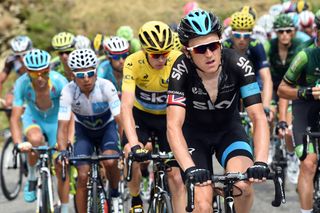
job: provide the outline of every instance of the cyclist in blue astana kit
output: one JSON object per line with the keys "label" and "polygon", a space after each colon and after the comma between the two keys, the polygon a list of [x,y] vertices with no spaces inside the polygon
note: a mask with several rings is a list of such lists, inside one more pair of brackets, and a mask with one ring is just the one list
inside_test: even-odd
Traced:
{"label": "cyclist in blue astana kit", "polygon": [[[272,83],[269,65],[263,46],[258,40],[251,38],[252,32],[253,27],[255,22],[254,18],[250,12],[242,11],[244,12],[235,12],[231,17],[231,25],[232,29],[231,38],[223,42],[223,46],[227,48],[231,48],[236,50],[241,54],[245,54],[252,63],[259,86],[262,91],[262,99],[263,105],[267,114],[269,114],[270,110],[270,104],[272,96]],[[272,117],[272,114],[270,114],[270,121]],[[243,63],[244,68],[245,67],[246,63]]]}
{"label": "cyclist in blue astana kit", "polygon": [[[27,69],[27,73],[21,76],[16,82],[14,88],[14,97],[12,113],[10,121],[10,126],[14,143],[17,145],[23,142],[22,134],[26,136],[29,143],[25,142],[22,146],[22,151],[30,151],[31,146],[38,146],[43,145],[44,139],[43,134],[47,135],[49,146],[53,146],[56,144],[56,140],[59,103],[60,94],[67,81],[62,75],[54,71],[50,70],[50,55],[46,51],[35,49],[28,52],[24,57],[23,62]],[[33,153],[29,153],[28,156],[28,180],[24,189],[24,197],[26,202],[33,202],[36,198],[36,168],[37,156]],[[67,203],[68,201],[68,197],[60,197],[62,204]],[[22,115],[23,133],[19,125],[21,117]],[[59,192],[64,189],[63,184],[59,184]],[[26,107],[24,111],[24,104],[26,104]]]}
{"label": "cyclist in blue astana kit", "polygon": [[[170,146],[178,163],[183,171],[184,179],[195,182],[195,212],[212,212],[212,201],[213,189],[209,180],[213,172],[212,163],[212,154],[215,153],[219,162],[227,172],[248,172],[249,181],[242,181],[235,184],[243,191],[241,196],[235,198],[235,207],[237,212],[244,213],[250,211],[253,201],[254,193],[251,182],[260,182],[266,179],[269,172],[267,164],[269,141],[269,134],[267,120],[261,100],[260,90],[255,77],[253,66],[245,56],[238,54],[234,49],[221,49],[221,35],[222,27],[218,18],[213,13],[202,10],[196,10],[191,12],[181,20],[178,30],[180,40],[185,47],[185,54],[178,57],[173,66],[169,82],[167,105],[167,133]],[[254,127],[254,154],[248,142],[248,138],[241,124],[238,108],[238,100],[240,96]],[[193,150],[190,154],[188,149]]]}
{"label": "cyclist in blue astana kit", "polygon": [[[113,84],[109,81],[101,78],[97,78],[96,72],[97,58],[93,50],[89,49],[79,49],[74,51],[69,55],[68,64],[72,71],[74,76],[74,81],[71,82],[63,89],[60,101],[58,132],[58,148],[65,157],[67,145],[68,125],[72,111],[75,116],[75,136],[76,140],[74,146],[74,155],[79,156],[84,155],[89,156],[93,154],[94,146],[96,146],[101,150],[103,154],[114,154],[119,153],[117,127],[116,122],[120,127],[120,101],[118,97],[117,92]],[[90,170],[89,162],[77,162],[76,166],[78,171],[77,191],[76,202],[78,212],[86,212],[87,208],[87,187],[88,173]],[[110,193],[112,198],[113,205],[119,201],[118,183],[120,176],[120,172],[117,166],[117,160],[102,161],[106,170],[106,175],[109,181],[111,189]]]}
{"label": "cyclist in blue astana kit", "polygon": [[129,54],[129,44],[127,40],[123,38],[115,36],[111,36],[113,37],[106,38],[104,39],[103,44],[103,48],[108,60],[105,60],[100,63],[97,69],[97,73],[98,77],[99,77],[109,80],[113,83],[117,90],[120,95],[121,89],[121,84],[123,76],[123,70],[124,62],[126,58]]}
{"label": "cyclist in blue astana kit", "polygon": [[[26,72],[26,69],[23,63],[23,57],[27,52],[31,50],[33,46],[31,40],[28,36],[20,35],[15,37],[10,41],[10,45],[13,53],[8,56],[5,61],[4,67],[1,73],[0,74],[0,95],[2,92],[2,88],[4,83],[8,77],[12,70],[13,71],[14,71],[20,76]],[[10,91],[7,95],[6,93],[5,102],[5,107],[11,107],[13,98],[13,95]]]}

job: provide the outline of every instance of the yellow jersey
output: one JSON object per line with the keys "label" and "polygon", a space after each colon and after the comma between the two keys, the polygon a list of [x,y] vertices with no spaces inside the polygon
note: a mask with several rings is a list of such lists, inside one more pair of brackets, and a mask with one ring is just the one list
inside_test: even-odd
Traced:
{"label": "yellow jersey", "polygon": [[177,58],[183,53],[179,51],[174,50],[169,53],[165,66],[160,70],[153,69],[149,63],[148,64],[146,53],[142,51],[137,52],[128,56],[125,61],[123,71],[122,92],[126,91],[135,93],[135,97],[134,106],[139,109],[148,113],[159,115],[163,115],[166,114],[166,104],[168,85],[168,81],[172,67]]}

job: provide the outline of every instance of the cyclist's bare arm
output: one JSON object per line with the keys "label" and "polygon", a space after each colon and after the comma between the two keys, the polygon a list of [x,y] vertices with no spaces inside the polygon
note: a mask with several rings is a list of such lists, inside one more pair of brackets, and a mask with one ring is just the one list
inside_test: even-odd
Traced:
{"label": "cyclist's bare arm", "polygon": [[120,138],[121,139],[122,139],[123,133],[123,125],[121,121],[121,116],[119,115],[115,116],[114,115],[114,119],[118,126],[118,131]]}
{"label": "cyclist's bare arm", "polygon": [[[135,127],[135,123],[133,115],[133,111],[132,111],[135,98],[135,94],[132,92],[123,91],[122,93],[121,104],[121,119],[123,122],[123,126],[126,136],[131,147],[136,145],[140,143],[139,142]],[[142,144],[139,145],[142,146]]]}
{"label": "cyclist's bare arm", "polygon": [[71,120],[59,120],[58,123],[58,131],[57,136],[58,150],[65,150],[67,149],[68,135],[68,131],[69,121]]}
{"label": "cyclist's bare arm", "polygon": [[24,111],[23,107],[18,106],[14,106],[12,109],[12,113],[10,119],[10,130],[12,134],[12,138],[14,143],[17,144],[22,142],[22,133],[20,123],[20,119]]}
{"label": "cyclist's bare arm", "polygon": [[4,71],[3,70],[0,74],[0,94],[2,94],[3,83],[5,82],[8,77],[8,74]]}
{"label": "cyclist's bare arm", "polygon": [[74,115],[75,114],[71,113],[70,122],[69,120],[68,129],[68,141],[72,143],[74,142],[75,128],[75,122]]}
{"label": "cyclist's bare arm", "polygon": [[[279,86],[278,90],[277,94],[278,92],[279,97],[286,98],[284,99],[294,100],[298,99],[298,95],[297,97],[298,92],[298,88],[295,87],[290,85],[283,80],[282,81]],[[312,87],[312,95],[313,95],[315,100],[319,100],[320,98],[320,87]]]}
{"label": "cyclist's bare arm", "polygon": [[270,108],[270,105],[272,97],[272,91],[273,85],[270,70],[268,67],[264,67],[266,68],[261,68],[259,71],[260,76],[263,83],[262,99],[263,105],[266,108]]}
{"label": "cyclist's bare arm", "polygon": [[270,132],[265,130],[269,129],[269,128],[266,116],[264,112],[263,105],[259,103],[250,106],[246,108],[246,109],[251,120],[253,124],[254,134],[253,132],[254,146],[254,151],[255,161],[267,162],[268,156]]}
{"label": "cyclist's bare arm", "polygon": [[288,100],[283,98],[279,98],[278,104],[279,110],[279,121],[286,121],[287,119],[287,114],[289,102]]}
{"label": "cyclist's bare arm", "polygon": [[183,108],[179,106],[168,106],[167,109],[167,135],[170,146],[171,149],[175,157],[183,171],[195,165],[188,151],[188,147],[185,139],[183,135],[182,128],[185,118],[185,116],[186,110]]}

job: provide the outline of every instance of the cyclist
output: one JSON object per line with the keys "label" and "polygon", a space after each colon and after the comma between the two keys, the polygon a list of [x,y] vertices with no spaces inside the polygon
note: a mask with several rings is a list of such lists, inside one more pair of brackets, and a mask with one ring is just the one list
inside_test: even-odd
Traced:
{"label": "cyclist", "polygon": [[[253,190],[251,182],[260,182],[267,177],[269,170],[266,163],[268,154],[269,136],[267,120],[261,102],[260,90],[255,77],[253,66],[245,56],[238,54],[234,49],[221,49],[221,40],[222,27],[217,16],[210,12],[202,10],[194,10],[181,20],[178,30],[180,40],[186,49],[185,54],[181,55],[175,62],[170,76],[167,103],[167,134],[170,145],[175,157],[184,173],[185,180],[193,181],[196,185],[195,190],[195,212],[213,212],[212,203],[213,191],[210,179],[212,172],[212,154],[215,153],[220,164],[229,172],[243,172],[247,170],[250,182],[242,181],[235,185],[243,191],[241,196],[235,198],[235,205],[237,213],[249,212],[253,201]],[[254,157],[246,135],[241,123],[238,108],[238,102],[239,94],[243,98],[243,103],[254,126],[254,136],[255,158]],[[188,148],[193,150],[189,153]]]}
{"label": "cyclist", "polygon": [[295,29],[294,26],[293,21],[289,15],[285,14],[281,14],[276,17],[274,24],[274,29],[277,35],[277,37],[271,40],[265,44],[265,50],[271,66],[271,73],[273,84],[273,103],[272,110],[276,116],[277,112],[276,106],[278,105],[279,112],[279,116],[277,126],[277,130],[280,131],[276,133],[281,137],[284,137],[286,134],[286,141],[288,156],[288,166],[287,171],[289,180],[293,183],[297,184],[298,170],[298,160],[294,154],[294,149],[292,139],[292,134],[288,127],[291,126],[291,113],[287,113],[288,111],[288,100],[278,97],[277,94],[278,87],[284,75],[288,69],[291,62],[297,51],[298,46],[300,45],[301,41],[293,37]]}
{"label": "cyclist", "polygon": [[[255,72],[259,85],[262,90],[263,105],[267,114],[270,112],[270,104],[272,96],[272,83],[269,65],[263,46],[259,41],[251,38],[253,26],[254,26],[254,19],[252,15],[248,12],[236,12],[231,16],[232,18],[231,26],[232,28],[231,38],[223,42],[223,46],[227,48],[232,48],[242,54],[246,54],[249,59],[253,64]],[[272,114],[270,114],[270,119],[272,118]]]}
{"label": "cyclist", "polygon": [[91,49],[92,47],[90,39],[85,36],[81,35],[77,35],[75,38],[75,49]]}
{"label": "cyclist", "polygon": [[[313,194],[313,178],[315,174],[317,162],[317,157],[315,153],[315,149],[311,143],[309,147],[303,147],[303,136],[305,133],[307,127],[310,126],[312,131],[319,131],[319,129],[315,129],[318,117],[319,110],[320,88],[315,85],[319,79],[320,61],[320,47],[315,47],[313,48],[307,48],[301,51],[295,56],[278,89],[278,95],[283,98],[293,100],[292,106],[293,120],[293,131],[296,155],[300,158],[300,172],[298,180],[298,191],[300,200],[301,212],[305,213],[312,212]],[[320,40],[320,29],[317,32],[317,39]],[[303,156],[303,149],[307,149],[307,155]]]}
{"label": "cyclist", "polygon": [[314,21],[315,15],[310,11],[305,10],[307,11],[302,11],[299,15],[299,26],[300,30],[304,32],[310,36],[310,38],[313,38],[315,34],[314,27]]}
{"label": "cyclist", "polygon": [[52,60],[51,65],[51,69],[58,71],[60,73],[65,76],[68,80],[69,81],[73,80],[72,70],[68,67],[68,57],[71,52],[75,49],[76,40],[74,35],[72,33],[66,32],[60,32],[53,37],[51,42],[52,46],[57,53],[58,53],[58,57],[56,57]]}
{"label": "cyclist", "polygon": [[117,90],[119,95],[120,95],[121,89],[121,84],[123,76],[123,71],[124,61],[129,54],[129,44],[127,40],[123,38],[115,36],[112,36],[105,39],[104,38],[103,45],[104,51],[106,55],[108,60],[104,60],[98,65],[97,72],[98,77],[100,77],[109,80],[113,83]]}
{"label": "cyclist", "polygon": [[[84,155],[87,156],[93,153],[94,146],[98,146],[104,154],[114,154],[119,153],[118,142],[118,137],[116,123],[120,126],[120,101],[118,97],[116,89],[110,81],[101,78],[97,78],[96,72],[97,62],[97,58],[95,52],[90,49],[78,49],[69,54],[68,64],[71,69],[74,76],[74,81],[72,81],[63,89],[60,100],[60,106],[58,118],[58,134],[57,138],[59,149],[62,153],[63,158],[67,153],[66,149],[67,145],[68,125],[73,111],[75,118],[75,136],[76,140],[74,146],[74,156]],[[87,187],[88,173],[90,169],[89,162],[76,162],[78,174],[76,197],[76,203],[78,212],[86,212],[87,208]],[[117,160],[108,160],[102,162],[106,170],[106,176],[110,183],[110,193],[112,200],[113,207],[118,206],[120,209],[121,201],[119,197],[118,184],[120,176],[120,172],[117,166]]]}
{"label": "cyclist", "polygon": [[116,33],[116,35],[125,39],[129,42],[130,50],[130,54],[134,53],[140,50],[141,49],[141,45],[139,39],[135,38],[134,37],[133,29],[129,26],[122,26],[120,27],[119,27]]}
{"label": "cyclist", "polygon": [[[66,85],[67,81],[62,75],[50,69],[50,60],[51,56],[45,50],[33,49],[26,54],[23,59],[23,62],[28,72],[24,74],[16,80],[14,88],[14,97],[12,113],[10,121],[10,126],[13,142],[17,145],[23,142],[22,132],[19,123],[22,115],[23,134],[26,136],[28,143],[23,143],[22,151],[29,151],[32,146],[38,146],[43,145],[44,140],[43,133],[48,137],[48,145],[51,147],[56,144],[56,137],[58,121],[59,98],[63,87]],[[28,155],[28,179],[24,188],[24,198],[26,202],[32,202],[36,200],[36,167],[37,157],[35,153],[29,152]],[[63,197],[59,196],[62,203],[62,212],[67,212],[68,204],[68,196]],[[68,183],[65,184],[58,178],[59,183],[58,188],[59,194],[68,187]],[[24,104],[26,103],[25,111],[24,108]],[[57,174],[60,174],[57,169]]]}
{"label": "cyclist", "polygon": [[[10,43],[11,48],[13,52],[13,53],[6,58],[3,70],[0,74],[0,93],[1,95],[3,85],[6,80],[13,69],[19,76],[20,76],[26,72],[26,69],[23,63],[23,57],[27,52],[31,50],[33,46],[31,40],[28,36],[20,35],[13,38]],[[5,107],[11,107],[13,98],[13,95],[10,91],[7,95],[6,93],[5,102]]]}
{"label": "cyclist", "polygon": [[[161,151],[170,151],[166,136],[166,118],[165,114],[168,80],[169,75],[174,61],[181,53],[178,51],[172,50],[173,46],[173,39],[172,32],[168,25],[159,21],[151,21],[144,24],[139,31],[139,37],[143,50],[135,53],[127,57],[125,63],[123,73],[121,114],[126,137],[124,143],[126,144],[124,148],[126,155],[131,151],[136,158],[143,162],[148,154],[145,144],[146,145],[153,132],[158,138],[158,143]],[[172,197],[174,212],[182,211],[185,207],[184,192],[184,188],[178,167],[173,167],[168,173],[168,181]],[[129,189],[132,196],[132,207],[130,212],[143,212],[143,207],[140,195],[139,188],[141,177],[141,173],[139,169],[140,164],[136,162],[133,165],[132,179],[128,184]]]}
{"label": "cyclist", "polygon": [[[307,41],[300,45],[299,50],[301,50],[308,47],[312,48],[315,47],[319,47],[320,45],[320,41],[317,37],[316,35],[313,39],[312,37],[311,39]],[[316,31],[317,33],[320,28],[320,10],[319,10],[315,13],[314,24],[315,24],[314,29],[315,33]]]}

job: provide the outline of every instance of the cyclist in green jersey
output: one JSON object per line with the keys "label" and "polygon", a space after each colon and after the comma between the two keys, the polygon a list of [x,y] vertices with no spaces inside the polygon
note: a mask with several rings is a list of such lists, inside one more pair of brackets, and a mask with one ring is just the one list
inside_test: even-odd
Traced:
{"label": "cyclist in green jersey", "polygon": [[285,14],[281,14],[275,18],[273,27],[276,33],[277,37],[265,43],[264,48],[265,46],[266,53],[269,60],[272,80],[273,82],[273,103],[271,109],[274,113],[272,114],[277,115],[277,107],[278,105],[279,116],[277,126],[277,133],[282,139],[285,135],[288,154],[288,167],[287,171],[289,180],[293,183],[297,184],[298,167],[298,160],[294,154],[294,149],[292,139],[292,134],[288,127],[291,126],[291,113],[288,113],[288,105],[289,101],[287,99],[279,98],[277,95],[277,90],[280,83],[291,62],[293,58],[297,52],[297,48],[300,44],[302,42],[294,37],[294,30],[295,32],[294,24],[292,19],[289,15]]}
{"label": "cyclist in green jersey", "polygon": [[[307,150],[307,155],[303,156],[303,136],[305,133],[307,127],[310,126],[312,131],[319,131],[315,127],[317,122],[318,116],[316,116],[319,112],[320,88],[315,85],[319,79],[320,71],[320,47],[315,48],[308,48],[301,51],[296,55],[278,88],[278,95],[283,98],[293,100],[293,131],[296,155],[300,158],[300,172],[298,180],[298,187],[297,185],[300,200],[301,212],[308,213],[312,213],[313,199],[313,178],[315,174],[317,163],[317,156],[312,145],[305,147]],[[317,32],[317,39],[320,40],[320,29]]]}
{"label": "cyclist in green jersey", "polygon": [[70,81],[73,80],[73,76],[71,71],[67,63],[69,54],[75,49],[75,45],[76,41],[75,37],[72,33],[66,32],[60,32],[53,37],[51,43],[52,41],[52,46],[57,52],[59,56],[55,58],[51,61],[51,69],[55,70],[65,76],[69,82]]}

